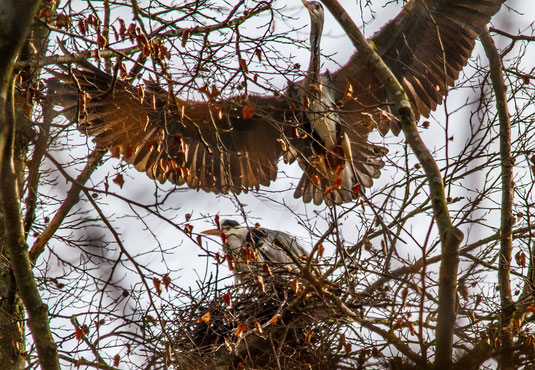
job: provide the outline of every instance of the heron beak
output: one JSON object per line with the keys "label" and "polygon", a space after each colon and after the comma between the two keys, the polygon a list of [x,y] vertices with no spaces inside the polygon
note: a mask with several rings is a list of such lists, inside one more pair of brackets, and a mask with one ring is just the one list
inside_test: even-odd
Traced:
{"label": "heron beak", "polygon": [[216,228],[217,229],[212,229],[203,231],[201,232],[202,234],[211,235],[220,235],[221,233],[221,231],[220,230]]}
{"label": "heron beak", "polygon": [[305,0],[302,0],[302,2],[306,8],[310,11],[314,10],[312,9],[312,5],[310,4],[311,3]]}

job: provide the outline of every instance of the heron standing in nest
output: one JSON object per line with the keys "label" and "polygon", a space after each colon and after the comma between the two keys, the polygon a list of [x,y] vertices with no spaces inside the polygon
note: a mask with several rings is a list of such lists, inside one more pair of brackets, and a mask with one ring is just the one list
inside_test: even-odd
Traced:
{"label": "heron standing in nest", "polygon": [[302,264],[306,263],[306,258],[310,255],[297,241],[295,237],[287,233],[260,227],[251,227],[241,226],[236,220],[222,220],[218,228],[205,231],[202,234],[215,235],[223,235],[223,247],[226,254],[234,268],[236,277],[245,272],[251,272],[256,273],[264,269],[266,265],[277,270],[289,270],[298,272]]}

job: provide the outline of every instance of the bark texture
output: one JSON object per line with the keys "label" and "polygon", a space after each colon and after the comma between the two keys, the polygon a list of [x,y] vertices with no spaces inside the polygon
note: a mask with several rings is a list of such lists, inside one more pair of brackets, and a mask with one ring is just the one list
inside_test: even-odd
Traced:
{"label": "bark texture", "polygon": [[496,99],[496,106],[500,126],[499,130],[500,136],[500,151],[502,174],[501,226],[501,230],[498,272],[499,288],[501,304],[500,320],[500,339],[502,343],[499,359],[500,368],[505,369],[515,368],[515,357],[513,347],[513,326],[512,319],[516,308],[512,297],[510,272],[512,256],[513,226],[514,226],[513,207],[514,188],[513,183],[513,174],[514,160],[511,153],[511,125],[507,102],[507,90],[504,79],[501,57],[487,28],[481,35],[481,40],[490,63],[490,75]]}

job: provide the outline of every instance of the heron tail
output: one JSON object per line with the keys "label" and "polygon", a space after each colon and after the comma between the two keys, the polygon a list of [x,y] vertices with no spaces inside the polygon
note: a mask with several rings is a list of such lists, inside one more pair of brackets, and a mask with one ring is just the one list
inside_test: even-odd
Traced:
{"label": "heron tail", "polygon": [[329,205],[346,203],[358,197],[359,192],[363,192],[364,188],[373,186],[373,179],[379,178],[381,169],[385,164],[381,157],[388,152],[386,148],[366,142],[351,142],[347,141],[348,145],[344,145],[343,160],[341,156],[327,155],[316,155],[307,159],[303,158],[297,159],[303,171],[303,173],[294,193],[294,198],[302,197],[304,202],[319,205],[323,202]]}

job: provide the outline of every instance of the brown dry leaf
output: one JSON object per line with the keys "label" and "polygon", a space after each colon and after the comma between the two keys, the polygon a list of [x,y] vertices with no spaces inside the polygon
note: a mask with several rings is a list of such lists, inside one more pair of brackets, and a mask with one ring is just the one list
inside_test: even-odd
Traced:
{"label": "brown dry leaf", "polygon": [[185,232],[189,235],[191,236],[193,229],[193,225],[189,224],[186,224],[184,227]]}
{"label": "brown dry leaf", "polygon": [[138,119],[140,124],[143,128],[143,132],[147,131],[148,126],[150,121],[148,115],[144,113],[143,113],[139,115]]}
{"label": "brown dry leaf", "polygon": [[304,286],[303,285],[299,280],[295,279],[290,282],[290,285],[293,290],[297,295],[301,294],[304,290]]}
{"label": "brown dry leaf", "polygon": [[464,280],[460,280],[459,282],[458,289],[459,293],[463,299],[467,300],[469,296],[469,292],[468,288],[465,283]]}
{"label": "brown dry leaf", "polygon": [[526,267],[527,258],[526,254],[522,251],[520,251],[515,254],[515,260],[518,265],[522,267]]}
{"label": "brown dry leaf", "polygon": [[77,340],[82,340],[84,336],[82,329],[79,327],[78,326],[75,330],[75,336]]}
{"label": "brown dry leaf", "polygon": [[211,90],[211,97],[213,98],[217,98],[221,93],[221,92],[217,87],[215,84],[213,84]]}
{"label": "brown dry leaf", "polygon": [[143,104],[145,97],[145,89],[144,85],[139,85],[137,89],[138,97],[141,105],[142,104]]}
{"label": "brown dry leaf", "polygon": [[121,355],[117,354],[114,356],[113,365],[115,367],[117,367],[119,365],[120,361],[120,356]]}
{"label": "brown dry leaf", "polygon": [[239,61],[240,67],[245,74],[248,74],[249,72],[248,68],[247,63],[244,59],[240,58]]}
{"label": "brown dry leaf", "polygon": [[61,29],[63,28],[68,29],[71,23],[71,19],[68,15],[62,14],[57,14],[55,24],[57,28]]}
{"label": "brown dry leaf", "polygon": [[260,48],[256,48],[258,49],[255,49],[255,53],[257,57],[259,62],[263,61],[262,60],[262,50]]}
{"label": "brown dry leaf", "polygon": [[80,19],[77,24],[79,32],[83,35],[81,36],[85,36],[88,30],[87,27],[88,26],[86,22],[82,19]]}
{"label": "brown dry leaf", "polygon": [[222,120],[223,118],[223,113],[221,109],[222,108],[220,108],[216,106],[215,108],[214,106],[214,110],[216,114],[216,116],[218,120]]}
{"label": "brown dry leaf", "polygon": [[373,247],[373,246],[371,242],[367,236],[366,234],[362,239],[362,241],[361,241],[364,246],[365,250],[370,251]]}
{"label": "brown dry leaf", "polygon": [[249,119],[253,118],[255,110],[255,106],[251,104],[249,104],[242,108],[242,114],[244,119]]}
{"label": "brown dry leaf", "polygon": [[119,29],[119,33],[121,36],[123,40],[124,40],[126,33],[126,26],[124,20],[122,18],[118,18],[118,20],[120,24]]}
{"label": "brown dry leaf", "polygon": [[102,34],[98,34],[97,39],[97,44],[101,49],[105,48],[108,44],[106,37],[105,38]]}
{"label": "brown dry leaf", "polygon": [[275,325],[277,323],[279,316],[278,314],[274,315],[269,321],[269,322],[271,325]]}
{"label": "brown dry leaf", "polygon": [[241,337],[242,333],[249,327],[245,324],[239,323],[235,333],[236,338],[237,337]]}
{"label": "brown dry leaf", "polygon": [[535,313],[535,303],[533,303],[529,305],[526,308],[526,310],[530,312]]}
{"label": "brown dry leaf", "polygon": [[119,65],[119,75],[122,79],[126,79],[124,78],[128,77],[128,72],[126,68],[126,65],[122,62],[120,62]]}
{"label": "brown dry leaf", "polygon": [[246,246],[241,248],[240,253],[241,258],[244,263],[248,263],[249,261],[253,261],[257,259],[257,255],[247,244]]}
{"label": "brown dry leaf", "polygon": [[234,351],[233,350],[233,347],[231,341],[226,338],[226,337],[224,338],[225,348],[230,352]]}
{"label": "brown dry leaf", "polygon": [[490,346],[491,342],[490,343],[490,339],[487,333],[486,332],[482,332],[480,335],[482,339],[486,344]]}
{"label": "brown dry leaf", "polygon": [[263,266],[263,268],[264,272],[270,276],[273,276],[273,274],[271,270],[271,269],[267,263],[266,262]]}
{"label": "brown dry leaf", "polygon": [[371,354],[374,358],[378,358],[383,356],[382,354],[377,347],[373,347],[372,350]]}
{"label": "brown dry leaf", "polygon": [[49,18],[53,16],[53,12],[52,9],[48,8],[44,8],[42,9],[41,9],[38,17],[41,18]]}
{"label": "brown dry leaf", "polygon": [[305,343],[310,343],[311,339],[313,335],[313,332],[309,330],[309,331],[306,332],[305,341]]}
{"label": "brown dry leaf", "polygon": [[228,265],[230,271],[234,271],[235,269],[235,262],[232,256],[230,255],[226,255],[226,257]]}
{"label": "brown dry leaf", "polygon": [[210,324],[211,318],[211,314],[212,313],[208,312],[204,314],[204,315],[197,319],[198,324],[199,323],[204,322],[206,324]]}
{"label": "brown dry leaf", "polygon": [[186,47],[185,46],[189,38],[190,34],[189,30],[185,30],[182,32],[182,36],[181,45],[182,47]]}
{"label": "brown dry leaf", "polygon": [[111,25],[111,27],[114,33],[115,42],[119,42],[121,41],[121,37],[119,33],[114,25]]}
{"label": "brown dry leaf", "polygon": [[305,110],[307,110],[308,109],[310,105],[310,101],[306,95],[303,99],[302,109]]}
{"label": "brown dry leaf", "polygon": [[157,278],[152,278],[152,281],[158,295],[159,296],[161,296],[162,290],[161,285],[161,281]]}
{"label": "brown dry leaf", "polygon": [[259,285],[259,286],[263,293],[266,293],[266,290],[264,280],[262,276],[257,276],[257,281]]}
{"label": "brown dry leaf", "polygon": [[166,289],[167,290],[171,282],[171,279],[169,275],[167,274],[165,274],[162,279],[164,286]]}
{"label": "brown dry leaf", "polygon": [[122,190],[122,188],[125,182],[122,174],[118,174],[112,181],[118,185],[119,185]]}
{"label": "brown dry leaf", "polygon": [[403,305],[404,306],[405,306],[407,297],[408,295],[408,289],[406,286],[403,290],[402,288],[401,295],[401,297]]}
{"label": "brown dry leaf", "polygon": [[325,246],[324,248],[323,244],[320,244],[317,249],[317,254],[319,257],[323,257],[324,252],[325,250]]}
{"label": "brown dry leaf", "polygon": [[520,318],[518,317],[514,317],[512,321],[514,330],[518,330],[521,326],[522,322]]}
{"label": "brown dry leaf", "polygon": [[126,33],[129,37],[131,41],[133,41],[137,34],[136,31],[136,27],[135,23],[131,23],[128,28],[126,32]]}
{"label": "brown dry leaf", "polygon": [[353,87],[349,81],[346,81],[346,87],[343,100],[346,101],[351,100],[353,96],[354,91]]}
{"label": "brown dry leaf", "polygon": [[287,146],[285,142],[283,142],[285,141],[279,138],[278,140],[277,138],[277,143],[278,141],[281,145],[281,147],[284,153],[285,152],[287,151]]}
{"label": "brown dry leaf", "polygon": [[231,294],[228,292],[224,294],[223,299],[227,306],[230,306],[228,307],[232,308],[232,305]]}
{"label": "brown dry leaf", "polygon": [[263,334],[263,330],[262,326],[259,322],[255,320],[255,326],[257,330],[260,334]]}

